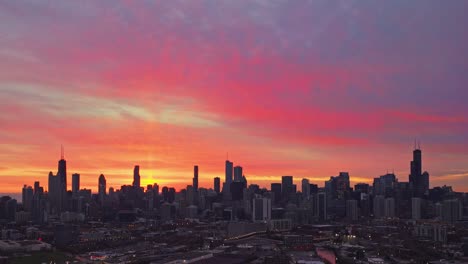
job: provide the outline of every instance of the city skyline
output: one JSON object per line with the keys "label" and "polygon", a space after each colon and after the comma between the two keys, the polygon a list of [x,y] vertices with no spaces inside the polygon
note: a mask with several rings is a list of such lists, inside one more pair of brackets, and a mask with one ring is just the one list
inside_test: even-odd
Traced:
{"label": "city skyline", "polygon": [[368,182],[389,170],[406,179],[412,141],[417,137],[426,154],[424,168],[431,173],[431,184],[452,186],[459,191],[468,191],[468,136],[467,75],[462,72],[468,67],[465,57],[468,38],[464,35],[466,1],[450,1],[441,5],[439,1],[399,1],[367,3],[360,1],[243,1],[157,2],[107,2],[93,3],[16,1],[0,3],[0,36],[0,125],[0,176],[2,193],[18,192],[18,186],[38,180],[45,182],[58,154],[57,146],[64,144],[71,173],[81,173],[81,185],[96,189],[96,177],[103,173],[110,187],[132,182],[131,170],[135,164],[141,165],[142,185],[155,182],[181,188],[191,181],[193,165],[200,165],[200,186],[211,186],[214,176],[224,180],[223,163],[227,151],[230,159],[241,165],[250,182],[265,186],[284,174],[320,183],[340,171],[349,171],[354,182]]}
{"label": "city skyline", "polygon": [[[161,184],[157,182],[148,182],[143,179],[143,183],[141,183],[140,165],[135,164],[133,168],[133,181],[107,185],[104,173],[99,173],[98,182],[93,186],[85,186],[81,185],[82,179],[80,172],[71,172],[67,177],[67,166],[63,146],[61,146],[60,160],[58,162],[58,170],[56,174],[52,171],[49,172],[49,179],[44,182],[37,180],[34,181],[34,185],[39,184],[50,185],[51,177],[59,180],[58,185],[65,186],[64,190],[69,191],[84,189],[89,190],[93,193],[101,193],[101,178],[105,179],[103,192],[107,192],[108,189],[118,190],[121,186],[129,186],[140,187],[146,190],[147,186],[157,185],[161,188],[164,187],[173,188],[177,191],[185,190],[190,186],[197,190],[201,188],[216,190],[216,184],[219,184],[220,190],[224,190],[226,181],[230,183],[246,181],[246,177],[242,172],[245,168],[231,160],[225,160],[224,173],[224,180],[218,183],[212,182],[220,179],[222,175],[213,177],[204,184],[199,185],[199,165],[193,165],[191,178],[186,182],[179,185]],[[291,184],[294,184],[296,190],[302,192],[304,188],[309,189],[309,185],[312,184],[320,188],[325,188],[328,181],[335,177],[340,177],[345,173],[352,189],[356,185],[365,184],[372,185],[378,177],[384,178],[388,175],[400,182],[405,182],[418,187],[415,192],[420,197],[431,188],[443,186],[442,185],[430,184],[431,179],[428,172],[423,166],[423,157],[420,142],[415,140],[414,143],[412,160],[410,161],[409,172],[407,178],[395,173],[394,169],[385,172],[375,176],[368,181],[353,180],[353,175],[345,170],[338,170],[335,174],[339,174],[339,176],[332,175],[326,178],[322,181],[314,181],[310,179],[314,177],[304,177],[284,176],[285,174],[278,176],[265,185],[259,185],[260,188],[264,188],[273,192],[272,184],[281,184],[279,179],[291,178]],[[12,194],[17,199],[22,192],[13,192],[9,193],[0,193],[5,195]],[[32,184],[24,183],[22,188],[33,186]],[[456,186],[449,186],[460,192]],[[45,186],[44,191],[50,191]],[[249,181],[249,184],[256,184],[256,183]],[[76,181],[77,187],[73,187]],[[67,181],[68,176],[72,179]],[[228,186],[227,192],[231,191]]]}

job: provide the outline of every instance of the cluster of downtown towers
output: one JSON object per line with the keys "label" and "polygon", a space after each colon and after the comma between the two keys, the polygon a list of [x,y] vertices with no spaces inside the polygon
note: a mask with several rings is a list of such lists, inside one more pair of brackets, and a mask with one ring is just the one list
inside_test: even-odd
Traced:
{"label": "cluster of downtown towers", "polygon": [[[31,219],[36,222],[43,222],[47,215],[55,215],[67,212],[90,214],[90,207],[105,208],[130,211],[137,208],[147,211],[155,211],[159,217],[169,220],[181,215],[176,211],[189,208],[191,217],[197,217],[202,210],[222,209],[218,217],[228,220],[243,220],[264,221],[277,217],[284,218],[285,208],[294,207],[308,209],[313,222],[324,222],[330,220],[345,219],[356,221],[360,217],[397,217],[418,219],[431,216],[431,212],[425,212],[425,201],[431,200],[431,193],[441,196],[446,192],[452,192],[451,187],[437,187],[429,190],[429,174],[422,171],[422,154],[420,149],[415,147],[410,165],[409,182],[399,182],[395,175],[391,173],[375,178],[373,184],[359,183],[351,189],[349,174],[344,171],[326,181],[323,188],[310,183],[308,179],[302,179],[301,192],[297,192],[297,188],[293,181],[293,176],[282,176],[282,183],[271,183],[270,191],[255,184],[248,185],[242,166],[235,166],[229,159],[225,163],[225,180],[222,186],[220,177],[215,177],[213,189],[198,188],[198,166],[194,166],[193,183],[177,193],[174,188],[163,187],[160,193],[158,184],[147,186],[146,190],[140,186],[139,166],[134,166],[133,184],[121,186],[120,190],[115,190],[111,187],[107,193],[105,176],[101,174],[98,180],[98,193],[93,195],[89,189],[80,189],[80,174],[72,174],[72,191],[67,191],[67,169],[62,149],[62,156],[58,163],[58,171],[56,176],[50,171],[48,181],[48,192],[44,192],[38,181],[34,183],[34,188],[25,185],[23,189],[23,210],[31,213]],[[445,218],[456,220],[459,216],[450,215]],[[456,211],[458,207],[449,211]]]}

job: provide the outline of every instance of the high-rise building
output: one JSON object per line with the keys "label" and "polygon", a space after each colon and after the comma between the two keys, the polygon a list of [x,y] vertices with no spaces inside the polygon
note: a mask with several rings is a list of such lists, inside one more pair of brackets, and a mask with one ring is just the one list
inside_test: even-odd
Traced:
{"label": "high-rise building", "polygon": [[386,198],[385,201],[385,217],[388,218],[394,218],[395,216],[395,199],[393,198]]}
{"label": "high-rise building", "polygon": [[357,221],[358,219],[358,205],[357,200],[347,200],[346,203],[346,216],[348,221]]}
{"label": "high-rise building", "polygon": [[463,215],[463,207],[461,203],[458,199],[450,199],[452,200],[447,200],[443,201],[441,211],[442,221],[450,223],[453,223],[461,219]]}
{"label": "high-rise building", "polygon": [[252,219],[254,222],[261,221],[267,221],[271,220],[271,200],[267,198],[255,198],[253,201],[252,215]]}
{"label": "high-rise building", "polygon": [[195,192],[199,191],[198,190],[198,167],[196,164],[194,167],[193,187]]}
{"label": "high-rise building", "polygon": [[34,194],[38,193],[41,187],[40,188],[40,183],[39,181],[35,181],[34,184]]}
{"label": "high-rise building", "polygon": [[244,183],[239,181],[235,181],[231,183],[230,189],[232,201],[236,201],[243,200],[243,192],[245,188]]}
{"label": "high-rise building", "polygon": [[60,181],[60,177],[59,177],[55,175],[51,172],[49,172],[48,179],[48,194],[50,202],[51,208],[54,212],[60,212],[61,204],[61,200]]}
{"label": "high-rise building", "polygon": [[330,177],[330,180],[326,181],[325,184],[325,190],[328,196],[333,199],[337,199],[342,200],[346,198],[347,194],[350,190],[349,172],[340,172],[338,176],[334,176]]}
{"label": "high-rise building", "polygon": [[282,199],[289,199],[290,196],[293,192],[293,176],[282,176]]}
{"label": "high-rise building", "polygon": [[133,186],[139,188],[140,188],[140,175],[139,171],[140,167],[139,165],[135,165],[134,169],[133,178]]}
{"label": "high-rise building", "polygon": [[369,184],[365,183],[358,183],[356,184],[355,185],[354,189],[356,192],[367,193],[365,194],[369,193]]}
{"label": "high-rise building", "polygon": [[29,212],[32,210],[33,200],[34,191],[32,187],[30,186],[24,185],[23,189],[22,190],[22,202],[24,209],[24,210]]}
{"label": "high-rise building", "polygon": [[234,169],[234,181],[238,182],[242,181],[243,173],[243,168],[240,166],[235,166]]}
{"label": "high-rise building", "polygon": [[310,194],[317,194],[318,192],[318,185],[316,184],[310,184],[309,186]]}
{"label": "high-rise building", "polygon": [[411,200],[412,208],[412,218],[413,220],[417,220],[421,219],[421,198],[415,197],[414,196]]}
{"label": "high-rise building", "polygon": [[282,192],[282,188],[281,183],[271,183],[271,191],[274,195],[274,202],[275,204],[279,202],[281,199]]}
{"label": "high-rise building", "polygon": [[220,188],[221,184],[220,183],[220,179],[219,177],[215,177],[214,180],[214,190],[216,193],[220,193]]}
{"label": "high-rise building", "polygon": [[326,193],[324,192],[318,192],[316,202],[317,200],[317,204],[316,208],[317,210],[315,214],[317,218],[320,222],[326,221],[327,219],[327,200]]}
{"label": "high-rise building", "polygon": [[106,180],[104,175],[102,173],[99,177],[98,182],[98,194],[101,205],[104,203],[106,195]]}
{"label": "high-rise building", "polygon": [[225,180],[223,193],[224,192],[230,193],[230,189],[229,189],[233,179],[233,162],[231,162],[228,160],[226,160],[225,165]]}
{"label": "high-rise building", "polygon": [[79,192],[80,188],[80,174],[76,173],[72,174],[72,193],[75,197],[78,192]]}
{"label": "high-rise building", "polygon": [[422,152],[419,147],[415,145],[415,148],[413,152],[413,161],[410,162],[410,170],[409,181],[411,189],[412,189],[413,197],[422,197],[428,193],[429,187],[429,174],[426,172],[422,173]]}
{"label": "high-rise building", "polygon": [[308,198],[310,197],[310,183],[308,179],[302,179],[301,183],[302,185],[301,191],[303,196],[303,197]]}
{"label": "high-rise building", "polygon": [[385,215],[385,197],[382,195],[377,195],[374,197],[373,204],[373,213],[375,218],[383,218]]}
{"label": "high-rise building", "polygon": [[58,208],[59,212],[61,212],[67,210],[68,203],[67,202],[67,174],[66,161],[64,158],[64,150],[62,145],[61,150],[61,158],[58,163],[58,170],[57,174],[58,188],[59,204]]}

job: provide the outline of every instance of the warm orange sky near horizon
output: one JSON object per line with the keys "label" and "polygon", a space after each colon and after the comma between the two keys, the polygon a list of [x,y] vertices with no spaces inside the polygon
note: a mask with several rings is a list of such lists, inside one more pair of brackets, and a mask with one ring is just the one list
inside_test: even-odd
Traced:
{"label": "warm orange sky near horizon", "polygon": [[450,185],[457,191],[468,191],[468,80],[467,37],[464,27],[468,22],[466,1],[396,1],[378,3],[357,1],[219,1],[206,1],[98,1],[57,2],[16,1],[0,3],[0,82],[0,193],[19,193],[23,184],[32,185],[38,179],[46,189],[49,170],[56,173],[61,143],[65,148],[70,189],[72,173],[81,173],[81,187],[97,191],[98,175],[105,174],[109,188],[132,183],[133,165],[140,164],[143,185],[156,183],[181,189],[192,183],[193,165],[200,165],[200,186],[212,188],[214,176],[224,180],[224,164],[227,153],[234,164],[243,166],[248,182],[269,188],[271,182],[281,182],[281,175],[293,175],[299,191],[302,177],[322,186],[326,180],[342,171],[349,171],[352,184],[368,181],[393,170],[400,181],[408,181],[414,138],[420,140],[423,157],[423,170],[430,172],[430,186]]}

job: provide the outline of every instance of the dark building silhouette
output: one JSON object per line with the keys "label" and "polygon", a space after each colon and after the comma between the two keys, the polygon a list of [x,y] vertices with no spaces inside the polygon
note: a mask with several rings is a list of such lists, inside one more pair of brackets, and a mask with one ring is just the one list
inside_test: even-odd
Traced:
{"label": "dark building silhouette", "polygon": [[369,193],[369,184],[365,183],[357,183],[354,187],[354,188],[356,192],[367,193],[365,194]]}
{"label": "dark building silhouette", "polygon": [[98,182],[98,192],[99,200],[102,206],[103,202],[104,203],[106,195],[106,179],[104,175],[102,173],[99,177]]}
{"label": "dark building silhouette", "polygon": [[30,186],[24,185],[23,189],[22,190],[22,202],[24,210],[30,212],[32,209],[33,199],[34,191],[32,187]]}
{"label": "dark building silhouette", "polygon": [[194,170],[193,185],[194,191],[198,191],[198,166],[196,165],[194,166]]}
{"label": "dark building silhouette", "polygon": [[282,188],[281,183],[271,183],[271,191],[274,195],[274,202],[276,203],[280,201],[281,199],[282,192]]}
{"label": "dark building silhouette", "polygon": [[216,193],[220,193],[220,179],[219,177],[215,177],[214,180],[214,190]]}
{"label": "dark building silhouette", "polygon": [[419,147],[419,144],[416,148],[416,143],[413,152],[413,159],[410,163],[410,168],[409,183],[412,190],[413,197],[422,197],[428,193],[429,187],[429,174],[426,172],[422,173],[422,152]]}
{"label": "dark building silhouette", "polygon": [[245,187],[244,183],[239,181],[234,181],[236,182],[232,182],[230,188],[232,199],[232,201],[238,201],[243,199],[243,191],[245,188]]}
{"label": "dark building silhouette", "polygon": [[40,188],[40,182],[39,181],[35,181],[34,184],[34,194],[38,193]]}
{"label": "dark building silhouette", "polygon": [[133,182],[133,186],[139,188],[140,188],[140,178],[139,169],[140,169],[139,165],[135,165],[134,170],[133,178],[134,178]]}
{"label": "dark building silhouette", "polygon": [[72,194],[75,196],[78,192],[80,188],[80,175],[81,174],[76,173],[72,174]]}
{"label": "dark building silhouette", "polygon": [[222,191],[224,191],[228,193],[231,191],[229,189],[233,179],[233,163],[228,160],[226,160],[225,165],[225,178],[224,189],[227,189]]}
{"label": "dark building silhouette", "polygon": [[318,191],[318,185],[316,184],[310,184],[309,187],[310,185],[309,189],[310,187],[310,194],[316,194]]}
{"label": "dark building silhouette", "polygon": [[282,185],[281,183],[282,191],[282,199],[288,199],[293,192],[294,187],[293,184],[293,176],[282,176]]}
{"label": "dark building silhouette", "polygon": [[243,175],[243,168],[240,166],[235,166],[234,169],[234,181],[242,181]]}

